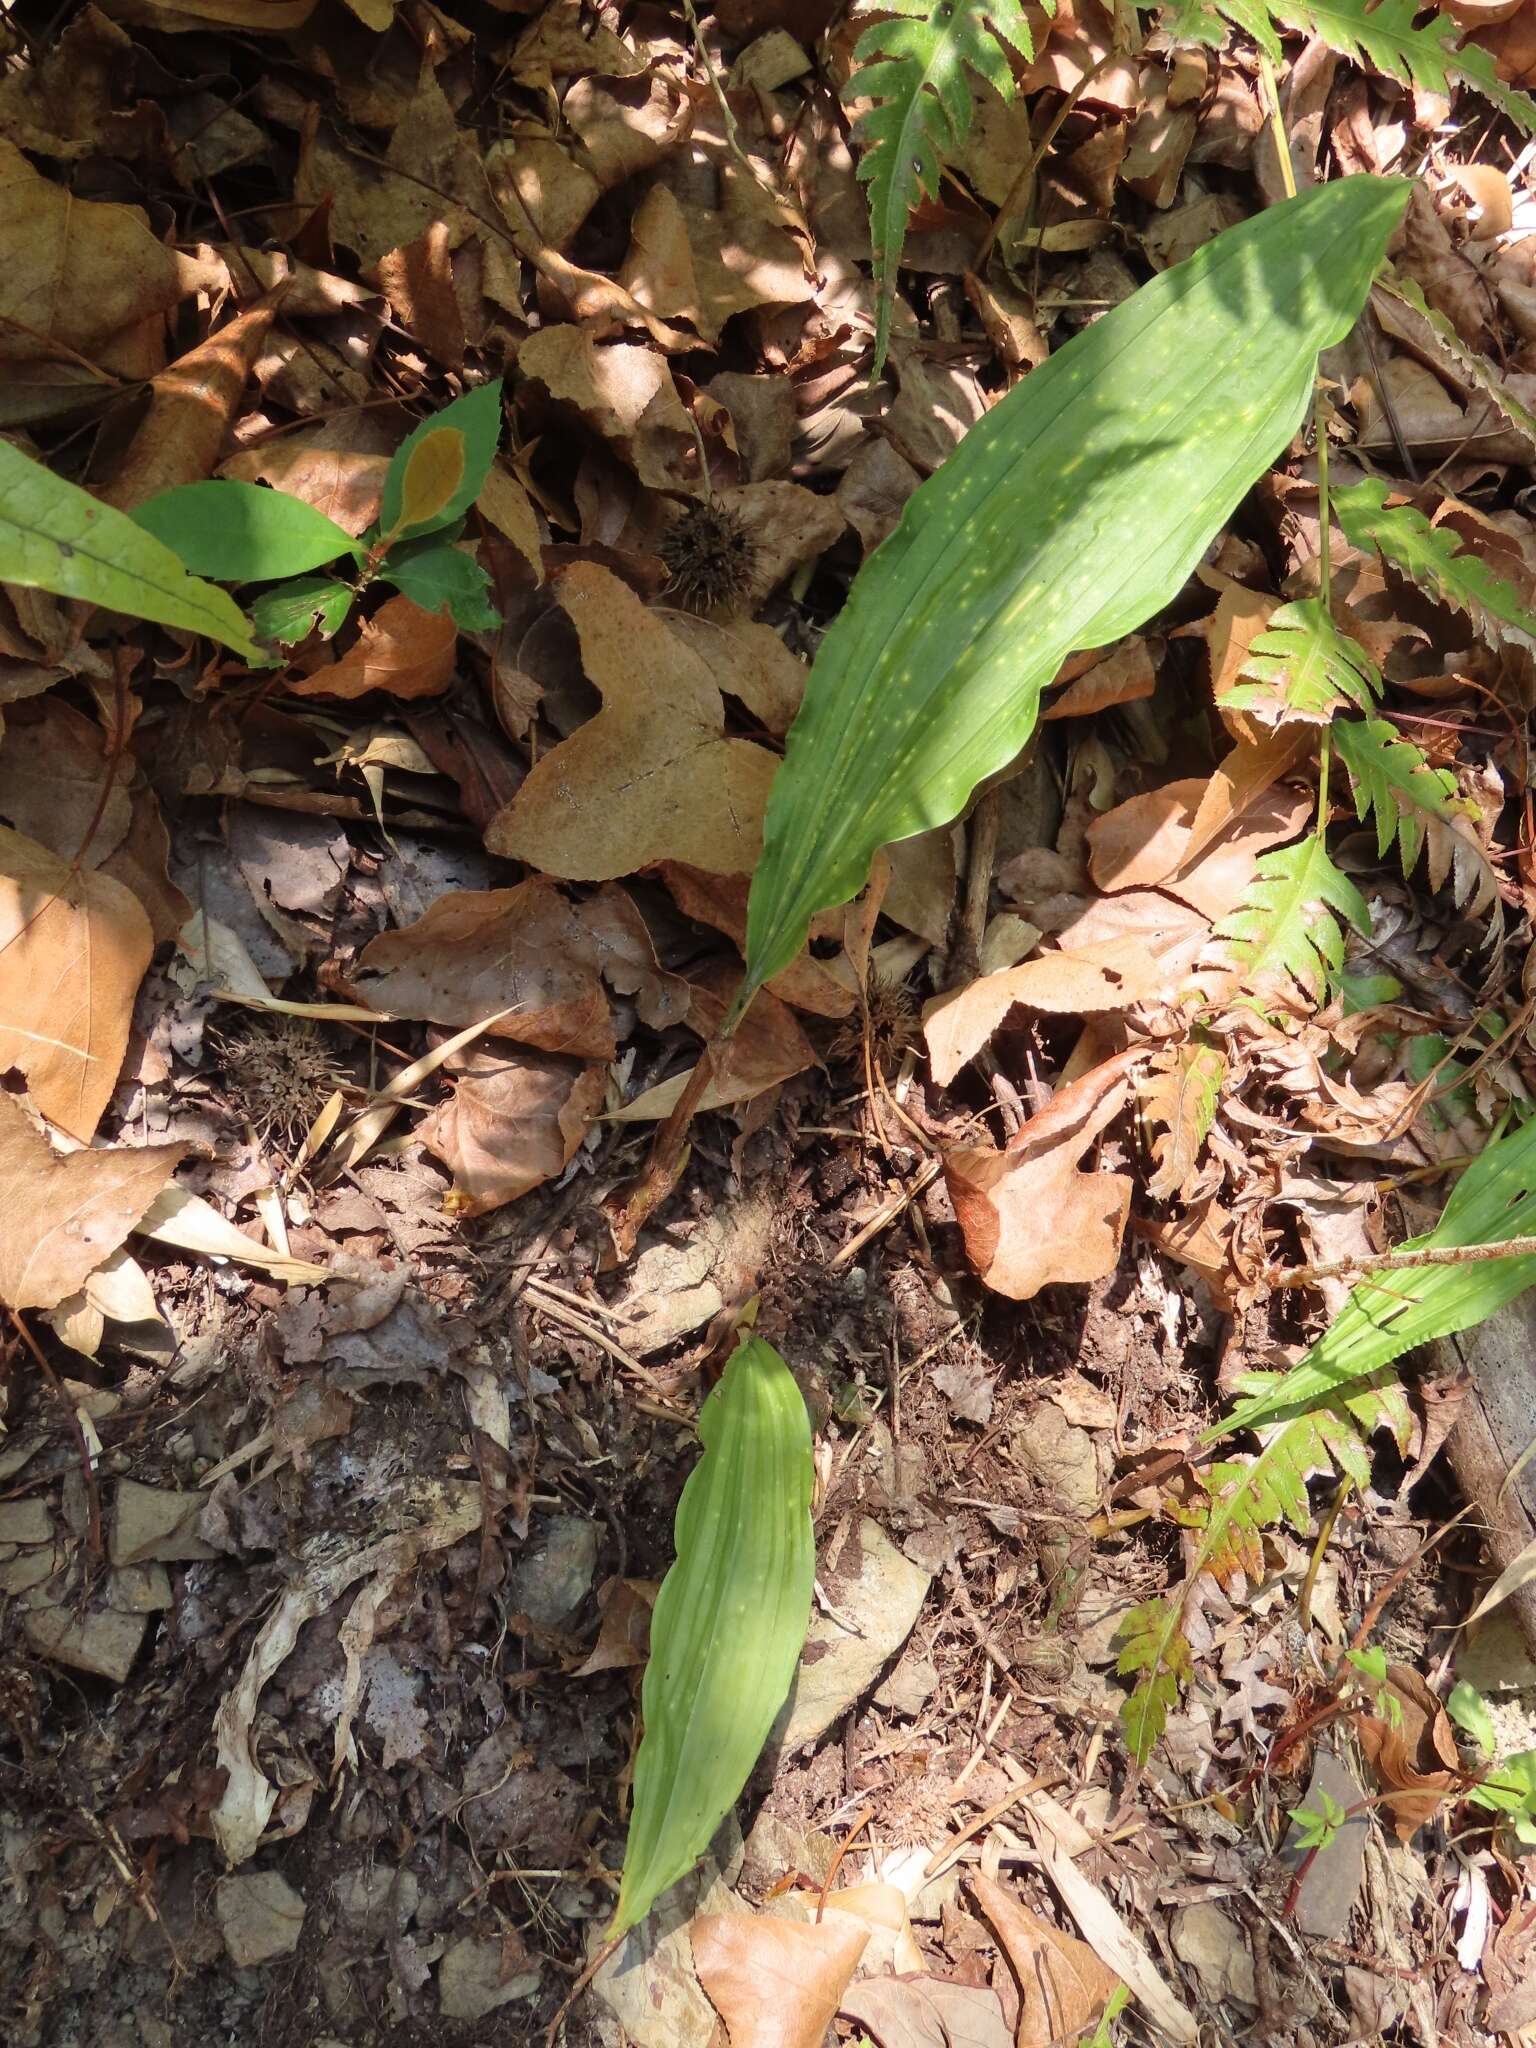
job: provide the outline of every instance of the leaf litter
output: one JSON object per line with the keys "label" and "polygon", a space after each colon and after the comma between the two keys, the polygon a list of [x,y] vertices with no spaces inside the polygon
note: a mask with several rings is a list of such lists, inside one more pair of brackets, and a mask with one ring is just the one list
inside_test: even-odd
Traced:
{"label": "leaf litter", "polygon": [[[799,1750],[771,1749],[740,1814],[564,2024],[674,2047],[723,2027],[735,2048],[1183,2039],[1218,2015],[1284,2037],[1482,2041],[1529,2024],[1529,1839],[1493,1826],[1521,1797],[1450,1726],[1451,1681],[1474,1671],[1515,1757],[1532,1750],[1533,1645],[1468,1631],[1480,1552],[1456,1506],[1497,1518],[1505,1470],[1472,1481],[1441,1403],[1469,1398],[1445,1347],[1382,1365],[1473,1312],[1478,1266],[1381,1267],[1391,1244],[1433,1230],[1452,1174],[1529,1113],[1527,756],[1536,565],[1525,486],[1536,440],[1536,207],[1518,97],[1536,78],[1523,9],[1258,8],[956,12],[948,141],[934,153],[905,41],[912,18],[730,0],[710,14],[533,5],[468,26],[409,0],[16,11],[0,93],[5,580],[0,581],[0,1095],[8,1368],[0,1509],[0,1751],[16,1909],[0,1939],[6,2038],[43,2047],[68,2022],[146,2039],[527,2039],[556,2016],[614,1907],[649,1621],[701,1402],[749,1305],[796,1370],[817,1432],[817,1581]],[[1316,433],[1299,435],[1145,630],[1062,668],[1033,744],[959,822],[901,844],[859,914],[823,913],[722,1052],[771,782],[820,642],[909,496],[1009,389],[1152,274],[1325,172],[1416,172],[1410,212],[1362,323],[1325,358],[1326,529]],[[252,605],[279,658],[258,668],[237,609],[125,517],[160,492],[222,479],[293,497],[342,540]],[[606,1220],[697,1081],[692,1149],[624,1264]],[[1530,1196],[1510,1150],[1459,1241],[1485,1244]],[[80,554],[27,459],[100,501]],[[386,576],[344,565],[381,518],[420,551]],[[1287,1415],[1271,1375],[1304,1355],[1320,1408]],[[104,535],[128,572],[109,595],[72,581]],[[480,454],[432,422],[468,399]],[[1349,1844],[1344,1903],[1314,1908]]]}

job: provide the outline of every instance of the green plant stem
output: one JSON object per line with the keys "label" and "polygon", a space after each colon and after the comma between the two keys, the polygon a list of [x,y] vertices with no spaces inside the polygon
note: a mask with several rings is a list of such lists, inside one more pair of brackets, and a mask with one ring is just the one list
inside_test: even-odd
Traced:
{"label": "green plant stem", "polygon": [[1325,609],[1331,613],[1331,519],[1329,485],[1329,455],[1327,435],[1327,404],[1322,379],[1318,379],[1314,395],[1314,436],[1318,475],[1319,509],[1319,595]]}

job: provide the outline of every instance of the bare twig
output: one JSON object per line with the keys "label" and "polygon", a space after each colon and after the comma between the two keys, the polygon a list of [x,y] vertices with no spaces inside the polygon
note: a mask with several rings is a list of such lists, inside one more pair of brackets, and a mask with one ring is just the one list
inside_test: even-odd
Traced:
{"label": "bare twig", "polygon": [[1487,1244],[1439,1247],[1407,1248],[1282,1270],[1268,1275],[1268,1285],[1274,1289],[1315,1286],[1321,1281],[1423,1267],[1446,1266],[1536,1255],[1536,1236],[1523,1236]]}

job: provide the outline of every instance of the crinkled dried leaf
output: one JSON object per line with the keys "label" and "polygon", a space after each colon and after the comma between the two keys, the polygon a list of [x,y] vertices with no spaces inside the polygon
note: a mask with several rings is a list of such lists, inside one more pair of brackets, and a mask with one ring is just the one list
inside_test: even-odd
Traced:
{"label": "crinkled dried leaf", "polygon": [[923,1027],[934,1080],[942,1087],[982,1048],[1015,1005],[1051,1014],[1072,1015],[1128,1008],[1156,992],[1163,975],[1149,951],[1135,939],[1116,939],[1101,945],[1047,952],[1002,972],[984,976],[952,994],[935,998],[925,1009]]}
{"label": "crinkled dried leaf", "polygon": [[39,1127],[16,1100],[0,1092],[0,1303],[11,1309],[52,1309],[82,1288],[91,1274],[120,1246],[151,1205],[187,1149],[183,1144],[56,1153]]}
{"label": "crinkled dried leaf", "polygon": [[425,610],[404,594],[388,598],[373,616],[360,622],[358,641],[340,658],[287,685],[290,694],[301,697],[320,696],[351,700],[376,689],[407,701],[443,693],[455,678],[458,629],[450,616]]}
{"label": "crinkled dried leaf", "polygon": [[1064,1088],[999,1151],[981,1147],[953,1148],[944,1154],[945,1177],[971,1264],[988,1287],[1015,1300],[1030,1299],[1046,1285],[1100,1279],[1115,1268],[1128,1214],[1132,1184],[1125,1174],[1081,1169],[1080,1162],[1102,1130],[1124,1106],[1128,1090],[1126,1071],[1133,1055],[1121,1054]]}
{"label": "crinkled dried leaf", "polygon": [[1053,2048],[1053,2044],[1070,2039],[1095,2024],[1120,1980],[1084,1943],[1047,1922],[1019,1903],[1005,1887],[977,1872],[968,1879],[975,1898],[1002,1941],[1020,1988],[1017,2048]]}
{"label": "crinkled dried leaf", "polygon": [[590,1120],[603,1106],[605,1069],[597,1065],[581,1067],[569,1061],[477,1051],[463,1057],[463,1069],[453,1077],[451,1097],[417,1127],[416,1138],[450,1167],[455,1183],[446,1203],[450,1213],[465,1217],[481,1215],[518,1198],[562,1172],[582,1142]]}
{"label": "crinkled dried leaf", "polygon": [[1006,2021],[997,1991],[929,1975],[918,1977],[866,1977],[853,1984],[844,1996],[842,2011],[883,2048],[1014,2048],[1014,2036]]}

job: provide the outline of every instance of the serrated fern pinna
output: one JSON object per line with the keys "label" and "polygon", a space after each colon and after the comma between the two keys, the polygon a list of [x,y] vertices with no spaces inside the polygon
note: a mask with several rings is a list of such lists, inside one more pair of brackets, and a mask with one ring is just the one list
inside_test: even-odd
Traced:
{"label": "serrated fern pinna", "polygon": [[[874,102],[857,119],[854,131],[863,148],[857,172],[868,187],[877,306],[874,375],[879,376],[888,350],[897,272],[911,211],[920,196],[937,197],[941,164],[962,148],[971,129],[973,105],[966,69],[974,71],[1007,100],[1015,91],[1009,44],[1028,62],[1034,56],[1033,39],[1018,0],[881,0],[881,18],[865,29],[857,43],[847,97]],[[1055,12],[1055,0],[1043,0],[1047,12]]]}

